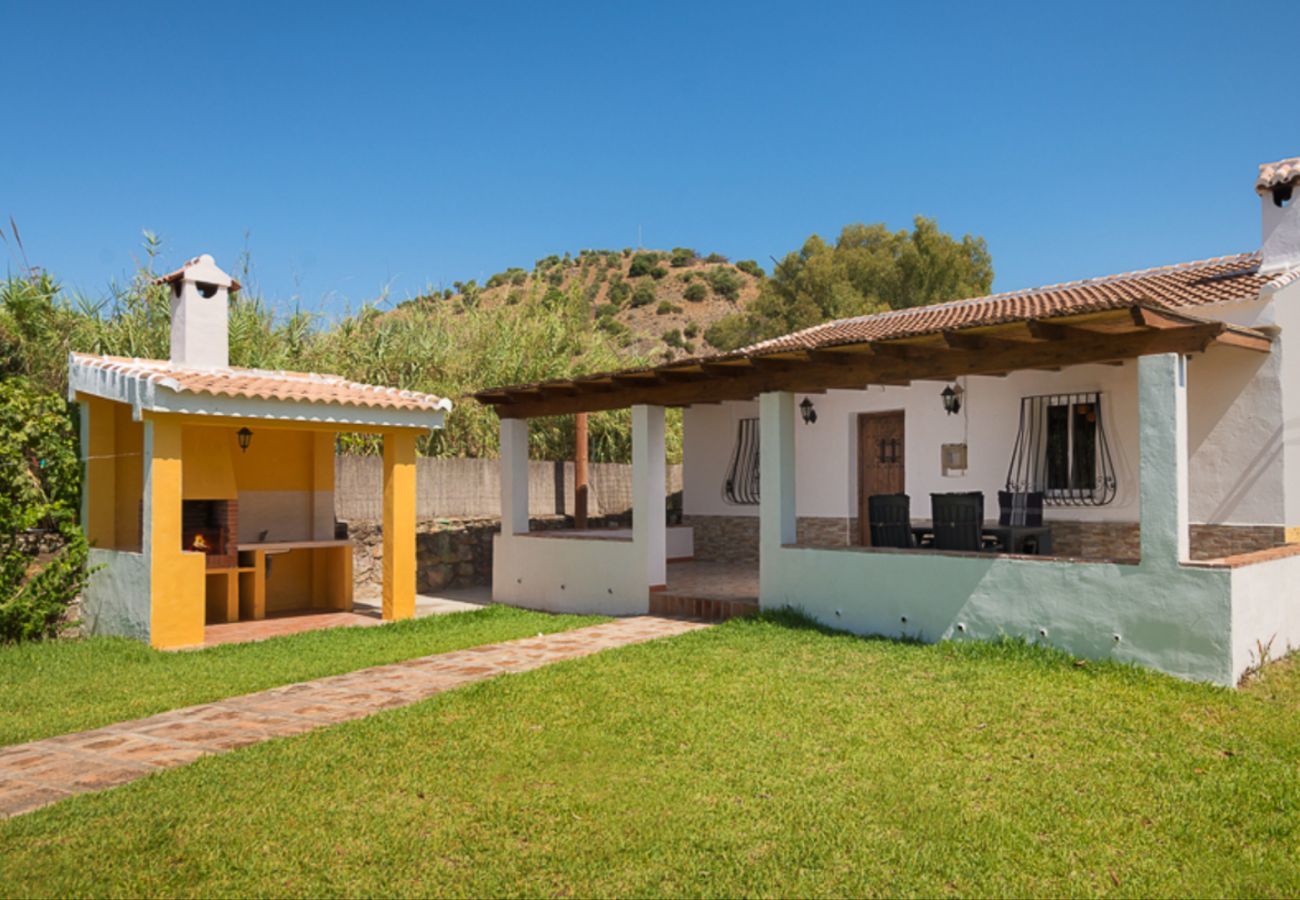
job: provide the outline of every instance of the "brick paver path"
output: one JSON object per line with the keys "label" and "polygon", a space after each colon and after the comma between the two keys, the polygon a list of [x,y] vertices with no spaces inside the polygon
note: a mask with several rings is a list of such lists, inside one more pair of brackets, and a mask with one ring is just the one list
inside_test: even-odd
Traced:
{"label": "brick paver path", "polygon": [[0,817],[20,814],[77,793],[102,790],[166,769],[190,763],[202,756],[224,752],[274,738],[293,735],[418,702],[440,692],[505,673],[526,671],[559,661],[707,627],[707,623],[692,620],[643,616],[557,633],[429,656],[244,695],[87,731],[0,748]]}

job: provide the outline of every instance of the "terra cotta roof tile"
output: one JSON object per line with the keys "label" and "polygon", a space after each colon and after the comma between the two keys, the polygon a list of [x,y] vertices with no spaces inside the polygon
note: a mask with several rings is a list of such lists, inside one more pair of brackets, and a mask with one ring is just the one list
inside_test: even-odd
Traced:
{"label": "terra cotta roof tile", "polygon": [[1271,277],[1258,275],[1259,253],[1247,253],[932,305],[885,312],[833,321],[755,344],[737,352],[742,355],[761,354],[790,349],[811,349],[859,342],[919,336],[954,329],[1001,324],[1023,320],[1129,308],[1140,304],[1175,309],[1192,308],[1209,304],[1253,298],[1270,285]]}
{"label": "terra cotta roof tile", "polygon": [[449,410],[451,403],[432,394],[353,382],[336,375],[238,368],[234,367],[210,370],[181,367],[166,361],[73,353],[72,360],[74,364],[123,376],[149,380],[180,393],[252,399],[316,402],[358,407],[418,411]]}
{"label": "terra cotta roof tile", "polygon": [[1294,157],[1260,165],[1256,186],[1256,191],[1262,193],[1276,187],[1300,181],[1300,157]]}

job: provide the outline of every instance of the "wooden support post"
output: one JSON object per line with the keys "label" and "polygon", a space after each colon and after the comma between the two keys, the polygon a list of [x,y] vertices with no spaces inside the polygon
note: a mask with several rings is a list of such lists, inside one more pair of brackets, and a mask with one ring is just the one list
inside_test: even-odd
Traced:
{"label": "wooden support post", "polygon": [[575,415],[575,528],[582,531],[588,527],[588,495],[589,491],[588,474],[588,413],[580,412]]}

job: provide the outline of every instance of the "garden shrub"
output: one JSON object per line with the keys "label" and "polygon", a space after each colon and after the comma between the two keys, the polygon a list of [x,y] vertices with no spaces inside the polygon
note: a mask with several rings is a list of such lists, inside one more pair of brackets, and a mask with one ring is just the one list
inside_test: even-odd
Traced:
{"label": "garden shrub", "polygon": [[508,283],[518,286],[524,284],[528,275],[522,268],[512,267],[500,272],[492,275],[487,281],[485,286],[490,289],[504,285]]}
{"label": "garden shrub", "polygon": [[697,336],[699,332],[699,326],[693,321],[688,321],[683,329],[684,336],[688,338],[693,338]]}
{"label": "garden shrub", "polygon": [[683,295],[686,300],[692,302],[700,302],[706,299],[708,292],[708,288],[702,283],[696,282],[689,285],[685,290]]}
{"label": "garden shrub", "polygon": [[631,288],[623,279],[620,275],[616,275],[611,278],[611,282],[606,293],[606,297],[609,302],[620,307],[626,302],[631,293]]}
{"label": "garden shrub", "polygon": [[705,262],[712,264],[724,264],[728,262],[728,258],[722,254],[716,253],[711,253],[705,258]]}
{"label": "garden shrub", "polygon": [[668,300],[663,300],[660,303],[656,311],[658,315],[664,315],[682,312],[682,308],[674,304]]}
{"label": "garden shrub", "polygon": [[741,285],[741,281],[734,272],[721,266],[717,266],[709,271],[706,276],[710,286],[716,294],[732,301],[738,299]]}
{"label": "garden shrub", "polygon": [[649,305],[656,299],[655,291],[652,285],[645,283],[638,285],[631,295],[630,303],[633,308]]}
{"label": "garden shrub", "polygon": [[765,278],[765,272],[759,264],[754,260],[742,260],[735,263],[735,267],[739,270],[759,279]]}
{"label": "garden shrub", "polygon": [[670,346],[680,348],[683,346],[682,336],[679,329],[671,329],[664,332],[662,336],[663,342]]}
{"label": "garden shrub", "polygon": [[650,272],[651,277],[656,280],[661,280],[668,275],[668,271],[665,267],[661,266],[655,266]]}
{"label": "garden shrub", "polygon": [[654,272],[661,258],[660,254],[653,252],[638,252],[632,259],[628,273],[628,277],[640,277]]}
{"label": "garden shrub", "polygon": [[693,249],[681,247],[677,247],[672,250],[670,258],[670,266],[679,268],[691,265],[696,260],[696,254]]}
{"label": "garden shrub", "polygon": [[[16,377],[0,381],[0,481],[4,494],[0,507],[0,644],[56,636],[68,606],[84,585],[87,547],[76,521],[81,468],[75,436],[64,401],[55,395],[38,391],[26,378]],[[31,553],[31,537],[40,532],[57,534],[63,545],[48,558],[35,558]]]}

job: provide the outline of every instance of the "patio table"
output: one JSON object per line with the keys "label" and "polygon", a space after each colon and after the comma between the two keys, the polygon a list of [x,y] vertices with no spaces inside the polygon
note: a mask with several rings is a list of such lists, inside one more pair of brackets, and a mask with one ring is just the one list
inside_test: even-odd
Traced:
{"label": "patio table", "polygon": [[[1051,555],[1051,526],[1014,526],[986,525],[981,528],[982,536],[996,539],[1006,553],[1029,553],[1028,548],[1033,541],[1035,548],[1032,552],[1037,555]],[[912,526],[912,533],[918,548],[924,549],[925,540],[933,538],[933,524],[926,523]]]}

